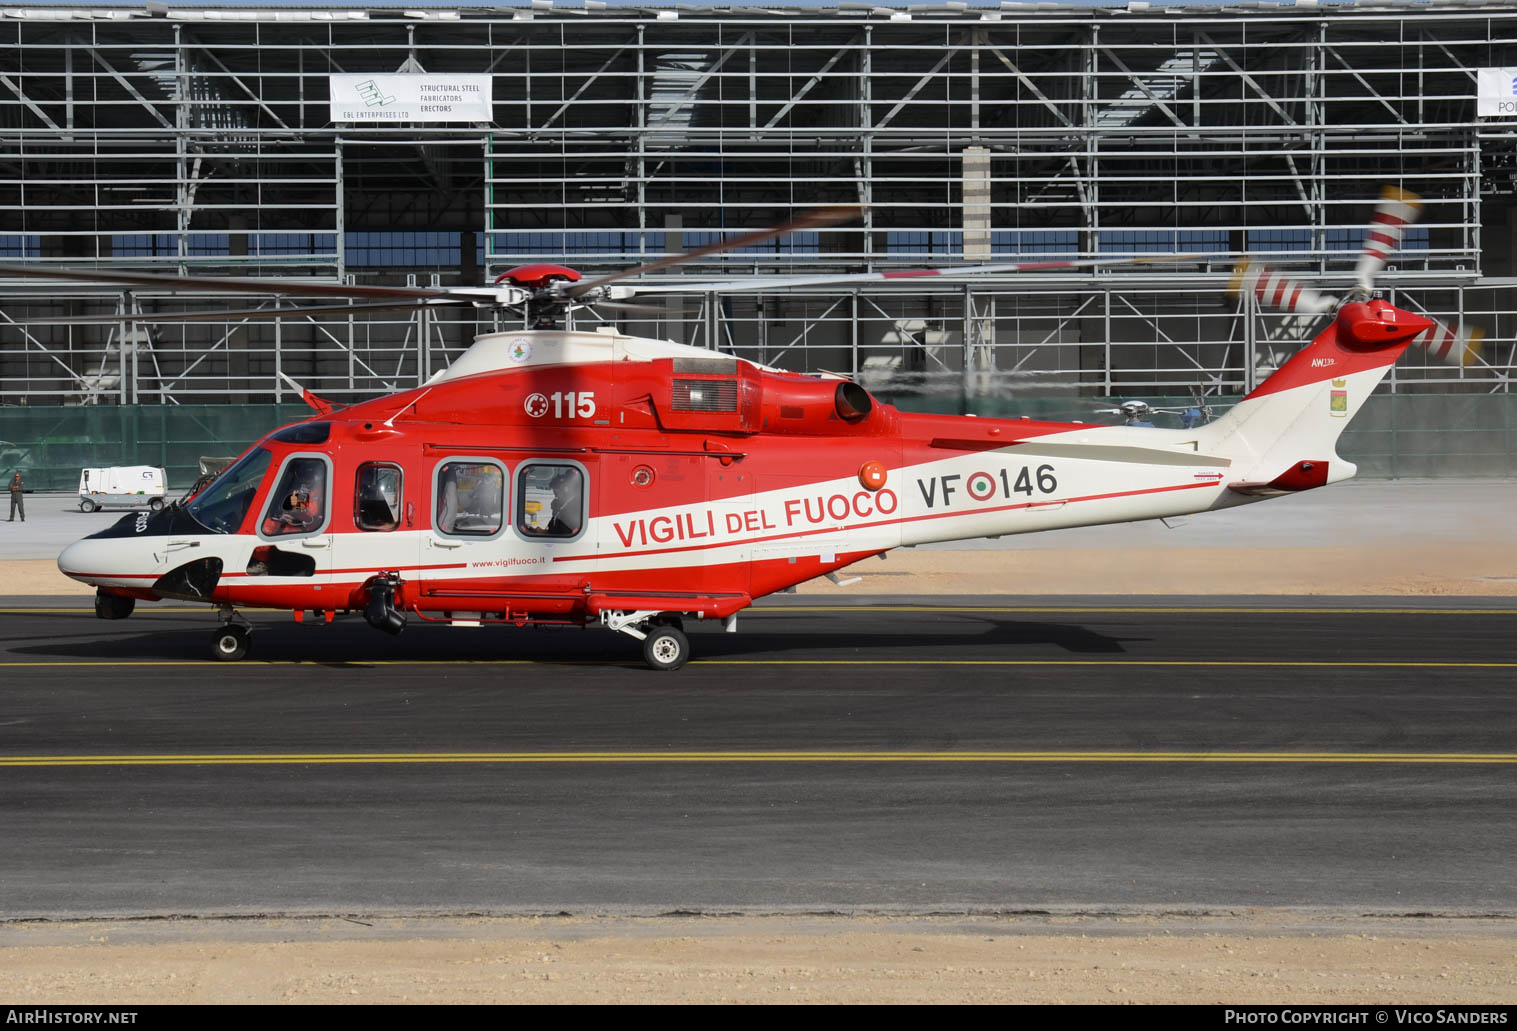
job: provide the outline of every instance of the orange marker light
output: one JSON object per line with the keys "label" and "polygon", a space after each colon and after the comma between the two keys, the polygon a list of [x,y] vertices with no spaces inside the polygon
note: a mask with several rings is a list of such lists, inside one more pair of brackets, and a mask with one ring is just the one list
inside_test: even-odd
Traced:
{"label": "orange marker light", "polygon": [[887,472],[883,463],[876,460],[871,460],[864,463],[859,470],[858,477],[859,481],[864,488],[871,491],[877,491],[883,487],[887,480]]}

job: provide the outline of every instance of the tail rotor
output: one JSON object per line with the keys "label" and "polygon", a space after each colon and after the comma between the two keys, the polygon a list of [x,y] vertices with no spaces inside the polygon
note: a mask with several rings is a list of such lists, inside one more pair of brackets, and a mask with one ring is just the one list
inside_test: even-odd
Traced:
{"label": "tail rotor", "polygon": [[[1261,308],[1297,317],[1306,323],[1323,314],[1337,313],[1346,302],[1368,300],[1374,293],[1374,280],[1404,239],[1407,227],[1416,222],[1424,206],[1417,194],[1387,184],[1365,233],[1365,241],[1355,269],[1356,288],[1346,299],[1320,292],[1304,281],[1260,263],[1245,260],[1236,267],[1228,291],[1230,296],[1251,295]],[[1435,360],[1453,366],[1468,366],[1477,362],[1484,334],[1479,328],[1448,324],[1434,319],[1434,326],[1412,340]]]}
{"label": "tail rotor", "polygon": [[1261,306],[1280,312],[1299,315],[1327,313],[1337,307],[1339,299],[1334,296],[1320,293],[1301,281],[1263,264],[1255,262],[1242,262],[1235,269],[1229,287],[1230,296],[1239,296],[1245,293],[1253,295]]}
{"label": "tail rotor", "polygon": [[1423,348],[1435,359],[1446,364],[1458,367],[1466,367],[1477,363],[1484,338],[1484,332],[1481,328],[1459,325],[1453,326],[1435,319],[1434,326],[1413,339],[1412,343]]}
{"label": "tail rotor", "polygon": [[1384,267],[1391,254],[1400,247],[1407,226],[1415,222],[1421,213],[1422,203],[1418,196],[1400,188],[1388,185],[1382,189],[1380,202],[1366,231],[1364,246],[1356,268],[1356,279],[1359,290],[1368,296],[1373,294],[1373,279]]}

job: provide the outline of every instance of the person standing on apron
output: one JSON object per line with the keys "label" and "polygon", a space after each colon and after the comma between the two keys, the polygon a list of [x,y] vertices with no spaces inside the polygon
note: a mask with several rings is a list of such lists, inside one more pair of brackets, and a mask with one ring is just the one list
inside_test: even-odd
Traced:
{"label": "person standing on apron", "polygon": [[18,470],[14,475],[10,485],[10,492],[11,504],[9,521],[14,521],[19,510],[22,521],[25,522],[24,501],[24,487],[21,475]]}

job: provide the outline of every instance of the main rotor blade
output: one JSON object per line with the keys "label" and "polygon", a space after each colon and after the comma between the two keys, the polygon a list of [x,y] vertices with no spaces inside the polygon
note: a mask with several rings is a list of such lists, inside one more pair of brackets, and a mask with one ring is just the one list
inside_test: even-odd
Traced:
{"label": "main rotor blade", "polygon": [[1367,294],[1372,294],[1374,277],[1384,266],[1388,258],[1401,244],[1406,226],[1416,221],[1422,209],[1421,200],[1417,195],[1397,187],[1388,185],[1382,188],[1381,200],[1367,229],[1364,246],[1356,268],[1356,281],[1360,290]]}
{"label": "main rotor blade", "polygon": [[431,300],[402,303],[375,302],[344,305],[323,305],[300,307],[262,308],[235,310],[97,315],[70,317],[31,318],[17,321],[22,325],[43,324],[70,324],[138,322],[153,323],[169,323],[250,319],[272,319],[292,316],[357,314],[419,310],[424,308],[467,307],[473,303],[465,300]]}
{"label": "main rotor blade", "polygon": [[[250,279],[182,276],[105,270],[71,269],[36,266],[0,265],[0,275],[173,290],[234,291],[295,296],[348,298],[357,297],[429,299],[469,296],[469,288],[435,288],[372,286],[314,283],[277,279]],[[491,290],[476,291],[482,296],[491,295]]]}
{"label": "main rotor blade", "polygon": [[671,309],[663,306],[635,304],[625,302],[600,300],[600,301],[587,302],[591,308],[636,313],[644,313],[666,315],[678,314],[684,310],[679,308]]}
{"label": "main rotor blade", "polygon": [[710,282],[675,282],[651,284],[632,284],[617,289],[629,291],[629,295],[710,292],[723,293],[780,289],[807,286],[823,286],[929,278],[943,278],[1093,267],[1194,262],[1219,257],[1205,254],[1161,254],[1125,257],[1029,262],[888,271],[880,272],[808,276],[804,275],[745,278]]}
{"label": "main rotor blade", "polygon": [[638,275],[642,275],[725,251],[757,244],[787,234],[837,224],[857,217],[862,209],[856,205],[838,205],[812,210],[785,224],[721,241],[646,264],[606,275],[591,281],[578,283],[566,290],[563,295],[570,298],[578,297],[616,281]]}

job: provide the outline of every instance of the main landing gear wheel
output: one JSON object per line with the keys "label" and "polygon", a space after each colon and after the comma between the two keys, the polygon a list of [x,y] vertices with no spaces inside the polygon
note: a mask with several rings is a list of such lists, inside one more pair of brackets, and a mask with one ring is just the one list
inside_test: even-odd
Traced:
{"label": "main landing gear wheel", "polygon": [[250,634],[244,627],[233,624],[229,624],[218,629],[213,637],[213,653],[215,658],[222,661],[238,661],[246,656],[250,640]]}
{"label": "main landing gear wheel", "polygon": [[101,592],[97,592],[94,601],[97,618],[111,620],[124,619],[131,615],[135,606],[135,598],[114,595]]}
{"label": "main landing gear wheel", "polygon": [[671,624],[656,624],[650,627],[643,643],[644,659],[653,670],[670,671],[680,668],[688,659],[690,652],[688,640],[682,630]]}

